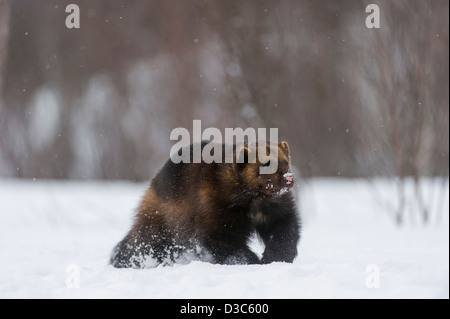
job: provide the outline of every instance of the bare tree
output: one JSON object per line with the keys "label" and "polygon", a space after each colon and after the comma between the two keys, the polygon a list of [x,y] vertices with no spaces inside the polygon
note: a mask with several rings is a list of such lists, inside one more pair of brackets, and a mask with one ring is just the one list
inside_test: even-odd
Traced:
{"label": "bare tree", "polygon": [[366,115],[365,119],[361,117],[361,145],[371,173],[376,176],[396,176],[398,197],[395,213],[396,224],[402,224],[405,219],[404,215],[407,199],[407,178],[412,177],[415,195],[412,200],[419,211],[422,222],[428,224],[430,217],[430,199],[425,201],[421,186],[424,176],[448,176],[448,138],[448,110],[448,87],[443,83],[448,83],[448,59],[443,57],[448,53],[448,13],[441,9],[449,3],[435,2],[424,5],[417,2],[398,1],[383,3],[384,24],[379,31],[366,31],[368,41],[363,43],[360,57],[361,61],[355,75],[360,79],[358,92],[363,92],[361,102],[366,105],[365,112],[357,112],[361,116]]}
{"label": "bare tree", "polygon": [[[7,47],[9,36],[9,29],[10,7],[10,0],[0,0],[0,104],[2,99],[2,94],[4,71],[4,64],[6,59],[7,51]],[[0,110],[1,113],[1,107]]]}
{"label": "bare tree", "polygon": [[[6,114],[8,110],[4,105],[3,86],[5,75],[5,64],[6,58],[8,51],[9,31],[10,17],[10,0],[0,0],[0,161],[6,161],[6,155],[7,149],[1,146],[7,143],[6,139],[7,135],[5,123],[8,121],[8,115]],[[2,171],[2,167],[0,167],[0,174]]]}

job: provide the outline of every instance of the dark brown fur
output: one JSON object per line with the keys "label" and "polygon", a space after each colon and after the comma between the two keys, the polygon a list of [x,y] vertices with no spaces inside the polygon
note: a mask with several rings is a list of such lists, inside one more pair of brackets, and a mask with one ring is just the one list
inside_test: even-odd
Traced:
{"label": "dark brown fur", "polygon": [[[299,220],[292,194],[288,190],[292,185],[286,185],[282,175],[290,171],[289,148],[287,142],[282,142],[278,146],[278,169],[275,174],[267,175],[258,174],[261,163],[248,163],[248,154],[253,148],[242,147],[238,149],[234,148],[234,163],[193,164],[185,163],[175,164],[169,159],[152,181],[139,206],[135,222],[129,233],[116,247],[111,258],[111,264],[119,268],[128,267],[139,268],[161,264],[170,264],[187,254],[216,263],[268,263],[274,261],[292,262],[297,253],[297,245],[299,238]],[[260,235],[266,247],[261,261],[247,246],[248,237],[255,231]],[[236,158],[244,155],[245,161],[241,164],[236,163]]]}

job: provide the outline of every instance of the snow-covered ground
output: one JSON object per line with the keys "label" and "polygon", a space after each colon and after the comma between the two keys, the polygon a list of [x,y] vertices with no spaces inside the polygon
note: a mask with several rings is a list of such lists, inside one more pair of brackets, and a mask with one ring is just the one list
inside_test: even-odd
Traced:
{"label": "snow-covered ground", "polygon": [[[68,182],[0,180],[0,298],[196,298],[449,298],[449,213],[448,181],[444,196],[432,195],[425,197],[433,199],[431,225],[425,227],[410,217],[402,229],[394,227],[386,207],[381,204],[395,201],[395,189],[390,181],[378,181],[373,184],[359,180],[340,180],[318,179],[301,186],[300,199],[304,223],[298,257],[293,264],[275,263],[269,265],[233,266],[217,265],[196,261],[189,264],[141,270],[115,269],[107,264],[112,247],[129,231],[134,210],[147,185],[122,182]],[[438,183],[431,181],[424,191],[429,193]],[[412,216],[412,207],[406,206],[406,216]],[[253,246],[257,250],[262,248],[256,241]]]}

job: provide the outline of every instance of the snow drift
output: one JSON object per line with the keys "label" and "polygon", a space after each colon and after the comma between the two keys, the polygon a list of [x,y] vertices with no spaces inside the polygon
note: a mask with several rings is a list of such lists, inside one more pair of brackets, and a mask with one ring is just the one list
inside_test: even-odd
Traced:
{"label": "snow drift", "polygon": [[[386,210],[374,195],[374,184],[359,180],[335,180],[319,179],[300,186],[300,207],[303,219],[303,232],[299,247],[299,255],[293,264],[277,263],[266,265],[217,265],[196,261],[186,264],[140,270],[114,268],[107,264],[111,250],[130,228],[136,206],[147,185],[122,182],[68,182],[0,180],[0,298],[265,298],[449,298],[449,248],[448,183],[445,197],[438,199],[432,208],[434,219],[425,227],[412,217],[402,229],[395,227]],[[384,201],[395,195],[390,189],[391,181],[375,181],[376,189],[383,190]],[[255,251],[261,251],[261,245],[256,239],[250,244]],[[429,182],[426,190],[432,191],[439,183]]]}

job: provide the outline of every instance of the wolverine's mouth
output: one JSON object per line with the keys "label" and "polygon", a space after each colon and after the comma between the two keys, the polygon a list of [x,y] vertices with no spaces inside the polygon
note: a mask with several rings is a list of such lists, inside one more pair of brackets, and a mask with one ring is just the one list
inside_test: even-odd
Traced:
{"label": "wolverine's mouth", "polygon": [[268,179],[266,184],[261,186],[260,187],[260,195],[263,196],[280,196],[286,194],[290,189],[293,185],[294,179],[293,181],[293,177],[291,173],[288,173],[283,176],[283,185],[279,186],[279,187],[274,184],[271,179]]}
{"label": "wolverine's mouth", "polygon": [[266,186],[264,188],[267,194],[267,191],[271,193],[282,194],[286,193],[292,185],[292,179],[289,183],[285,182],[286,186],[280,188],[275,186],[272,181],[270,178],[267,182]]}
{"label": "wolverine's mouth", "polygon": [[283,179],[286,185],[291,185],[293,183],[294,179],[293,174],[291,173],[286,173],[283,175]]}

